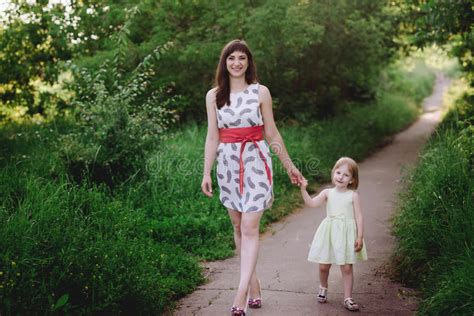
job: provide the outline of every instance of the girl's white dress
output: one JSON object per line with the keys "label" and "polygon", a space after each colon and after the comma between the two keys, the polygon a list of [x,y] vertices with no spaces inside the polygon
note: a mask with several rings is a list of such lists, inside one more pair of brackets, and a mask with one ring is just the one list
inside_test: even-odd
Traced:
{"label": "girl's white dress", "polygon": [[353,200],[353,191],[339,192],[334,188],[329,189],[326,208],[327,216],[321,223],[316,232],[308,256],[308,261],[326,264],[335,264],[340,265],[349,264],[353,264],[358,260],[367,260],[366,246],[364,241],[363,247],[359,252],[355,252],[354,245],[357,238],[357,228],[354,215]]}

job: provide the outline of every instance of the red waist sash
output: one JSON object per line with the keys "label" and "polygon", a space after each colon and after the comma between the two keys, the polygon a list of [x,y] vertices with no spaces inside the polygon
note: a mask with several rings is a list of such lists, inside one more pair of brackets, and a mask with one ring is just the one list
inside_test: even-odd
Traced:
{"label": "red waist sash", "polygon": [[268,180],[271,186],[272,178],[270,169],[264,156],[257,143],[257,141],[260,141],[264,139],[263,134],[263,126],[252,126],[254,127],[232,128],[220,128],[219,130],[220,142],[225,143],[241,143],[240,156],[240,166],[239,177],[240,193],[243,194],[244,163],[242,157],[243,159],[243,153],[245,146],[248,142],[252,142],[256,147],[259,153],[260,157],[264,163]]}

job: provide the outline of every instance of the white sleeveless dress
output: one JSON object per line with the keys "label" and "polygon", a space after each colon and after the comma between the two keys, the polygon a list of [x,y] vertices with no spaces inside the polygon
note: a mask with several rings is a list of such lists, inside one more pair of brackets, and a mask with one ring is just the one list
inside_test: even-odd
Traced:
{"label": "white sleeveless dress", "polygon": [[[240,155],[241,143],[220,143],[217,150],[217,175],[218,185],[220,189],[220,201],[226,208],[242,212],[252,212],[261,211],[269,208],[273,201],[273,186],[269,182],[264,164],[255,145],[251,141],[245,145],[243,153],[244,167],[243,191],[241,195],[239,188]],[[260,104],[258,96],[259,83],[249,85],[244,91],[230,94],[230,105],[224,105],[221,109],[217,109],[217,114],[218,128],[234,128],[249,127],[263,125],[263,120],[260,108]],[[261,140],[256,142],[267,162],[270,172],[272,172],[272,165],[269,147],[265,140]]]}
{"label": "white sleeveless dress", "polygon": [[328,193],[326,208],[327,216],[320,224],[315,234],[308,256],[308,261],[325,264],[335,264],[339,265],[352,264],[359,260],[367,260],[367,255],[365,241],[363,247],[359,252],[355,252],[354,245],[357,238],[357,228],[354,216],[353,201],[353,191],[339,192],[333,187]]}

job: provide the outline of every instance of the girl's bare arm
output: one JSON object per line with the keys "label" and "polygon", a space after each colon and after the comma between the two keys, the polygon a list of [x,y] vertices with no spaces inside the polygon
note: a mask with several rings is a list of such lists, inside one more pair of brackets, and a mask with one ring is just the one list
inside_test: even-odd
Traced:
{"label": "girl's bare arm", "polygon": [[353,196],[353,204],[357,229],[357,238],[355,247],[357,251],[361,250],[363,245],[364,226],[363,225],[363,216],[360,204],[360,198],[358,193],[354,191]]}
{"label": "girl's bare arm", "polygon": [[326,202],[328,189],[321,191],[318,195],[313,198],[310,196],[306,190],[306,187],[301,186],[301,192],[306,205],[310,207],[316,207],[320,206],[324,203]]}

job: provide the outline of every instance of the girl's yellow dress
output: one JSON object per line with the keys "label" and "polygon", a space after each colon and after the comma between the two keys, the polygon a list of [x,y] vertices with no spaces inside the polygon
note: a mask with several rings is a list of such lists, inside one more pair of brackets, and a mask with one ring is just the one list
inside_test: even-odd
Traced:
{"label": "girl's yellow dress", "polygon": [[308,260],[312,262],[327,264],[335,264],[339,265],[352,264],[359,260],[367,260],[367,253],[364,241],[363,247],[359,252],[355,252],[354,244],[357,238],[357,228],[354,215],[353,200],[353,191],[339,192],[333,187],[328,193],[326,209],[327,217],[322,221],[315,234],[308,256]]}

